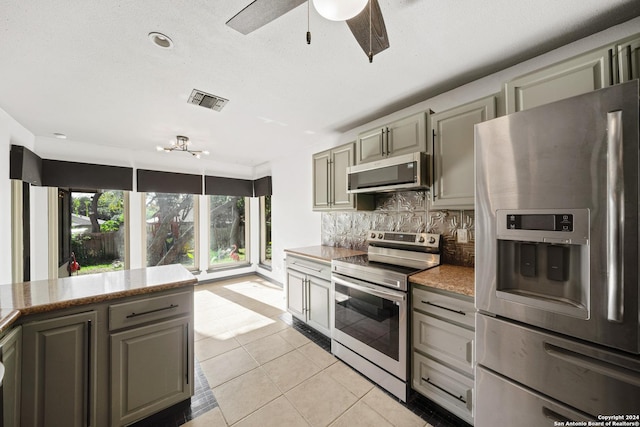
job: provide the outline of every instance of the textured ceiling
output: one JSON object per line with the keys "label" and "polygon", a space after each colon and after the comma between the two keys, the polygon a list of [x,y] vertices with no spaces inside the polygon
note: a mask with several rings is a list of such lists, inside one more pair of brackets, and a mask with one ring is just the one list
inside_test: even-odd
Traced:
{"label": "textured ceiling", "polygon": [[[639,15],[639,0],[379,0],[391,45],[370,63],[344,23],[324,20],[311,9],[312,45],[306,45],[307,8],[305,4],[245,37],[224,24],[251,0],[139,0],[133,1],[65,0],[1,0],[0,5],[0,107],[38,137],[50,137],[55,131],[68,135],[69,140],[129,149],[156,157],[155,145],[166,145],[178,135],[188,135],[195,149],[210,150],[217,160],[252,167],[331,137],[438,93]],[[186,103],[195,88],[231,100],[220,113]],[[150,43],[147,34],[155,30],[171,36],[176,46],[165,51]]]}

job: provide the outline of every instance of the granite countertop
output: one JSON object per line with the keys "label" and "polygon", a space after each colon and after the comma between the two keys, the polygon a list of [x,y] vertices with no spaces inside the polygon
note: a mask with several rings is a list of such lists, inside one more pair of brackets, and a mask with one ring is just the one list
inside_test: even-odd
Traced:
{"label": "granite countertop", "polygon": [[180,264],[169,265],[86,275],[68,277],[59,279],[43,280],[10,284],[0,285],[0,332],[4,331],[21,316],[39,313],[106,301],[119,298],[146,294],[195,284],[198,280]]}
{"label": "granite countertop", "polygon": [[440,266],[411,275],[409,278],[410,283],[414,283],[443,290],[473,297],[475,293],[475,285],[474,268],[449,265],[440,265]]}
{"label": "granite countertop", "polygon": [[366,251],[362,251],[343,248],[327,246],[322,246],[315,246],[291,249],[285,249],[285,252],[294,255],[298,255],[316,259],[317,260],[327,262],[331,262],[333,259],[346,257],[350,256],[366,254]]}

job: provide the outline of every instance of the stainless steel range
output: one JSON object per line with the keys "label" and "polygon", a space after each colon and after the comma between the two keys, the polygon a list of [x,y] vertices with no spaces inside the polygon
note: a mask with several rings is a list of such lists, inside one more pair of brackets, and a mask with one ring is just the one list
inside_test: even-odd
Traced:
{"label": "stainless steel range", "polygon": [[369,231],[367,254],[337,259],[332,261],[332,281],[333,303],[331,308],[332,336],[332,353],[371,379],[401,400],[406,401],[409,375],[408,368],[408,283],[410,275],[440,265],[441,236],[437,234]]}

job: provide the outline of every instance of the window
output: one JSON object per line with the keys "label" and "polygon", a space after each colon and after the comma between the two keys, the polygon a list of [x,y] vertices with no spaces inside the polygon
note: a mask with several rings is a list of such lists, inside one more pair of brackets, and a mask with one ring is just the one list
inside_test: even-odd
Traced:
{"label": "window", "polygon": [[272,250],[271,239],[271,195],[260,196],[260,233],[261,237],[260,246],[260,263],[270,267],[272,258],[271,254]]}
{"label": "window", "polygon": [[171,264],[180,264],[192,270],[196,268],[197,264],[196,238],[197,234],[197,197],[191,194],[159,193],[150,192],[145,194],[145,210],[146,254],[147,266],[153,266]]}
{"label": "window", "polygon": [[119,190],[76,191],[60,189],[58,201],[59,263],[59,276],[91,274],[125,269],[126,256],[126,219],[125,210],[126,192]]}
{"label": "window", "polygon": [[247,235],[248,230],[245,224],[248,199],[241,196],[232,196],[210,195],[209,200],[209,268],[216,268],[247,264],[249,259],[247,255]]}

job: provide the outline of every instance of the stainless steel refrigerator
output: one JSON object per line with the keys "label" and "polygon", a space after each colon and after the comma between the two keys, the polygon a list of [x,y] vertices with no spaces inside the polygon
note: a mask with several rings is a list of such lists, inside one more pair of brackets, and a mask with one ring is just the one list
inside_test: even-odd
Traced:
{"label": "stainless steel refrigerator", "polygon": [[640,422],[640,325],[638,267],[640,263],[638,225],[639,189],[639,84],[636,80],[492,120],[476,126],[476,307],[479,311],[476,328],[476,426],[554,426],[563,422],[588,420]]}

